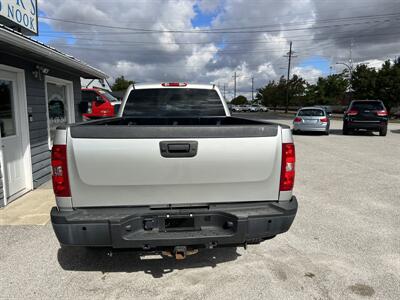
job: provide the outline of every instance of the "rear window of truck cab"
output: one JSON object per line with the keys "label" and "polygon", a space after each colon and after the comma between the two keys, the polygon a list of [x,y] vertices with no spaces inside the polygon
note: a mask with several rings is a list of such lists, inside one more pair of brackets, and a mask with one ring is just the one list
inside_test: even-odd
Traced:
{"label": "rear window of truck cab", "polygon": [[182,116],[225,116],[225,111],[221,100],[218,94],[215,90],[200,89],[164,88],[155,88],[153,89],[143,89],[133,90],[128,97],[124,110],[123,115],[129,117],[136,116],[149,117]]}
{"label": "rear window of truck cab", "polygon": [[323,110],[319,109],[303,109],[298,112],[298,116],[325,116],[325,114]]}
{"label": "rear window of truck cab", "polygon": [[382,102],[380,101],[353,101],[351,105],[351,109],[359,110],[363,109],[364,110],[383,110],[385,109]]}

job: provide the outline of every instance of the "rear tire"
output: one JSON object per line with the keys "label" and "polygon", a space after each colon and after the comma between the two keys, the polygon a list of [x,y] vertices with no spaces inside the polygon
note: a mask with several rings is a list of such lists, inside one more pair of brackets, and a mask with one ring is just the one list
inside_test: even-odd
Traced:
{"label": "rear tire", "polygon": [[325,133],[324,131],[324,135],[329,136],[330,133],[329,128]]}
{"label": "rear tire", "polygon": [[382,136],[386,136],[387,134],[387,126],[383,127],[382,127],[379,132],[379,135]]}
{"label": "rear tire", "polygon": [[292,133],[293,135],[297,135],[299,131],[298,130],[294,130],[293,128]]}
{"label": "rear tire", "polygon": [[348,125],[343,125],[343,131],[342,129],[343,135],[349,135],[349,130],[347,126]]}

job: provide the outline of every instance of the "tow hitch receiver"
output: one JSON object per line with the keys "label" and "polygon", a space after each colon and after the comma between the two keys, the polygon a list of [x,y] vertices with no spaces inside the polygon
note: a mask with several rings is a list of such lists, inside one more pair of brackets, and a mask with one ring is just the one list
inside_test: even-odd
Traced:
{"label": "tow hitch receiver", "polygon": [[173,251],[162,251],[162,255],[164,256],[171,257],[175,257],[176,260],[183,260],[188,256],[190,256],[198,253],[198,249],[187,249],[187,247],[185,246],[177,246],[175,247],[174,247]]}
{"label": "tow hitch receiver", "polygon": [[177,261],[178,260],[182,260],[186,258],[187,250],[188,249],[184,246],[178,246],[174,248],[174,255]]}

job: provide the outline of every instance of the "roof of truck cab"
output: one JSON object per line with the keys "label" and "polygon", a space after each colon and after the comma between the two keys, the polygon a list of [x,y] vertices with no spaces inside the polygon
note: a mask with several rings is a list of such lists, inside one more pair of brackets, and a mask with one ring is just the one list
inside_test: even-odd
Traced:
{"label": "roof of truck cab", "polygon": [[185,89],[189,88],[196,89],[212,89],[216,88],[216,85],[210,84],[196,84],[188,83],[184,86],[165,86],[161,85],[164,83],[143,83],[139,84],[135,84],[134,86],[134,89],[146,89],[165,88],[165,89],[172,88],[180,88]]}
{"label": "roof of truck cab", "polygon": [[313,109],[316,110],[314,109],[321,110],[326,110],[324,108],[316,106],[312,107],[303,107],[298,110],[309,110]]}

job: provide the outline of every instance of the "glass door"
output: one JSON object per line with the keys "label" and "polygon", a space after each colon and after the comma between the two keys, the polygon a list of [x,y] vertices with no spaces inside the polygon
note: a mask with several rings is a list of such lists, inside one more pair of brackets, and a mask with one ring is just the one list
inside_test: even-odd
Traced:
{"label": "glass door", "polygon": [[12,197],[22,191],[26,188],[26,180],[24,164],[24,151],[23,147],[20,115],[19,109],[19,100],[17,94],[17,75],[11,72],[0,71],[0,121],[1,147],[4,166],[3,166],[5,182],[5,194],[7,198]]}
{"label": "glass door", "polygon": [[47,95],[48,115],[49,137],[49,143],[51,148],[55,134],[57,126],[64,125],[70,122],[69,118],[69,114],[67,85],[50,82],[47,82],[46,85]]}

